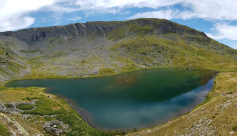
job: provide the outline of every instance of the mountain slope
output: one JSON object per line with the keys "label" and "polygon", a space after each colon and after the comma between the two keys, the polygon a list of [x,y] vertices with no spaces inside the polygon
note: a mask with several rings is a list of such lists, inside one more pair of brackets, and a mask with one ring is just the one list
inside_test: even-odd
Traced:
{"label": "mountain slope", "polygon": [[7,81],[15,79],[56,78],[76,78],[100,76],[111,75],[146,68],[157,68],[161,67],[174,68],[197,69],[208,69],[226,71],[236,71],[237,51],[206,36],[206,34],[193,29],[167,20],[159,19],[138,19],[121,22],[95,22],[79,23],[63,26],[59,26],[40,28],[33,28],[21,30],[14,32],[6,32],[0,33],[0,59],[1,63],[0,70],[0,80],[1,84]]}

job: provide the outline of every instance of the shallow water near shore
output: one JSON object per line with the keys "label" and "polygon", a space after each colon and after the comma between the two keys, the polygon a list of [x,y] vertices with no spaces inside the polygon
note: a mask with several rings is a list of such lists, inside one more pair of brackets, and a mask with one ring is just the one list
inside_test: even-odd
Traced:
{"label": "shallow water near shore", "polygon": [[49,79],[25,80],[13,81],[5,85],[8,87],[45,87],[50,88],[46,92],[60,96],[68,100],[69,105],[80,113],[83,119],[88,122],[91,126],[103,129],[125,129],[147,127],[161,124],[173,118],[192,110],[195,106],[204,101],[206,94],[212,90],[214,78],[217,72],[208,70],[194,70],[172,69],[153,69],[149,70],[143,70],[112,76],[94,78],[80,79]]}

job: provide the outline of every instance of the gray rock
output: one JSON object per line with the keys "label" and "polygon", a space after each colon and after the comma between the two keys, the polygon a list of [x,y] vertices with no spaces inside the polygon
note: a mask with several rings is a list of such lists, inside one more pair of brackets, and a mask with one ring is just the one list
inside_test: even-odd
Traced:
{"label": "gray rock", "polygon": [[46,122],[42,127],[45,131],[53,133],[58,136],[59,136],[65,131],[67,131],[68,127],[69,126],[62,123],[64,122],[60,121],[57,121],[53,120],[55,121]]}

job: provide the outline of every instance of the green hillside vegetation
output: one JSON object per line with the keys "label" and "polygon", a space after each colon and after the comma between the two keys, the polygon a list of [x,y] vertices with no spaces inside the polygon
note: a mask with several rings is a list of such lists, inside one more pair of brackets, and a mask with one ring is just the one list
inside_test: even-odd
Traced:
{"label": "green hillside vegetation", "polygon": [[10,134],[10,133],[6,127],[4,125],[0,124],[0,135],[3,136],[9,136]]}

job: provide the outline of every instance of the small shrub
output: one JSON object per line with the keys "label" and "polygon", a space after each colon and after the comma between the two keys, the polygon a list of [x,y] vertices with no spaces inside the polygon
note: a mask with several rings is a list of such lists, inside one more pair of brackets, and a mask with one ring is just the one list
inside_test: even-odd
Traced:
{"label": "small shrub", "polygon": [[137,132],[137,128],[133,128],[133,132]]}
{"label": "small shrub", "polygon": [[62,126],[59,124],[57,124],[57,128],[60,129],[62,129]]}
{"label": "small shrub", "polygon": [[4,87],[0,87],[0,91],[5,90],[5,88]]}
{"label": "small shrub", "polygon": [[48,115],[61,114],[62,112],[63,111],[56,110],[52,110],[52,106],[53,108],[54,106],[51,101],[52,100],[46,99],[44,99],[37,101],[35,106],[37,107],[33,110],[29,111],[25,111],[20,114],[28,114],[43,115]]}
{"label": "small shrub", "polygon": [[53,43],[57,40],[54,38],[50,38],[49,41],[50,44],[55,44]]}
{"label": "small shrub", "polygon": [[8,108],[12,108],[12,105],[10,104],[6,104],[4,105]]}
{"label": "small shrub", "polygon": [[37,99],[44,99],[40,97],[26,97],[25,99],[29,101]]}
{"label": "small shrub", "polygon": [[237,126],[233,126],[232,129],[234,131],[236,131],[237,130]]}
{"label": "small shrub", "polygon": [[64,43],[62,38],[61,37],[57,39],[57,41],[59,44],[63,44]]}
{"label": "small shrub", "polygon": [[47,116],[44,117],[46,121],[50,121],[52,118],[53,117]]}

